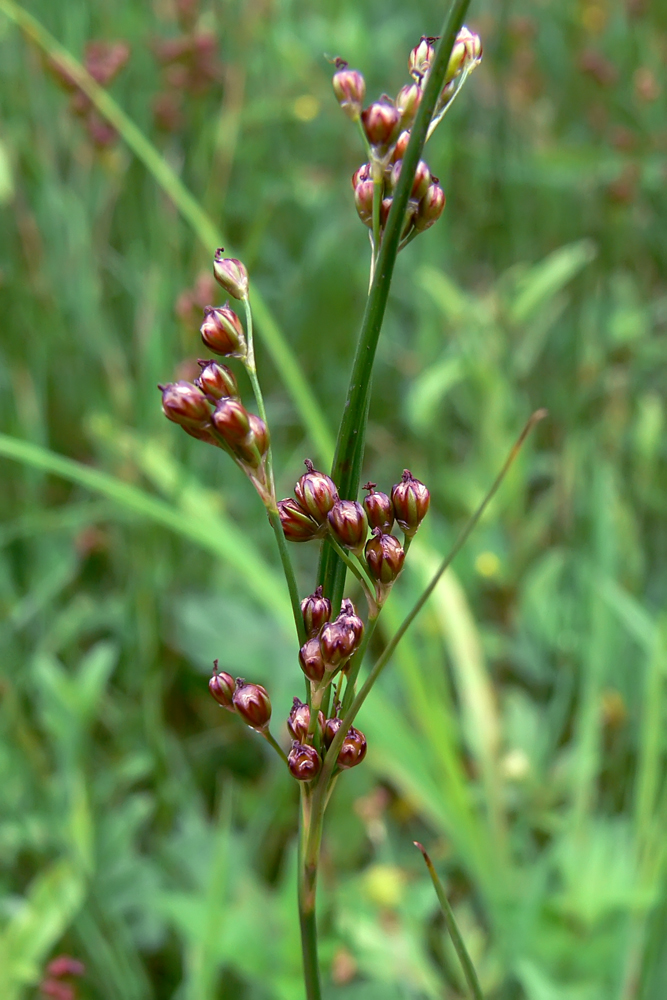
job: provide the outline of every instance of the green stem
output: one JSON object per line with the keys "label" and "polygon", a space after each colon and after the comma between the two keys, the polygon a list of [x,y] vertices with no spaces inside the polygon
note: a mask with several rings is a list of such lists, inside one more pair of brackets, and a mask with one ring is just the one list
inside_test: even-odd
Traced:
{"label": "green stem", "polygon": [[444,916],[445,922],[464,973],[469,990],[473,1000],[484,1000],[480,985],[474,967],[457,926],[454,914],[429,856],[424,848],[419,842],[415,841],[415,846],[421,851],[430,874]]}
{"label": "green stem", "polygon": [[283,750],[272,735],[268,729],[263,731],[262,730],[262,735],[268,743],[269,743],[282,759],[287,764],[287,756]]}
{"label": "green stem", "polygon": [[380,609],[378,609],[377,614],[369,619],[364,634],[361,645],[355,653],[350,662],[347,673],[347,678],[344,697],[341,710],[344,716],[348,710],[354,698],[356,681],[368,646],[376,626],[379,616]]}
{"label": "green stem", "polygon": [[316,900],[316,888],[323,815],[323,809],[313,815],[311,790],[301,785],[301,802],[299,848],[298,901],[306,1000],[321,1000],[321,989],[317,951]]}
{"label": "green stem", "polygon": [[[454,0],[443,25],[440,39],[414,123],[377,258],[377,262],[359,337],[344,411],[339,430],[332,472],[341,496],[346,499],[356,499],[363,457],[371,375],[408,203],[416,169],[425,143],[430,122],[443,85],[452,48],[471,0]],[[325,545],[320,568],[320,580],[326,593],[337,600],[342,589],[341,579],[343,568],[335,552]]]}
{"label": "green stem", "polygon": [[[263,395],[257,373],[255,357],[252,312],[249,300],[247,297],[243,302],[246,320],[246,330],[247,352],[246,357],[243,362],[249,377],[257,405],[260,417],[269,430]],[[269,431],[269,444],[266,459],[266,465],[267,479],[273,496],[275,497],[275,487],[273,475],[273,465],[271,439]]]}
{"label": "green stem", "polygon": [[329,541],[346,567],[350,570],[360,583],[369,606],[369,613],[377,605],[373,593],[373,586],[370,580],[348,554],[344,548],[338,541],[333,534],[329,534]]}
{"label": "green stem", "polygon": [[289,592],[290,600],[298,638],[300,646],[304,644],[307,638],[300,603],[299,591],[287,544],[278,512],[276,508],[267,507],[267,514],[276,539],[282,566]]}

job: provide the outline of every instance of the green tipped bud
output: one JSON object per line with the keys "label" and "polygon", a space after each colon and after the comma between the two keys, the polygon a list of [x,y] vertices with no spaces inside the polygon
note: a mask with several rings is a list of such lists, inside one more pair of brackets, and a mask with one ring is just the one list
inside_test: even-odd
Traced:
{"label": "green tipped bud", "polygon": [[355,121],[359,119],[365,94],[365,81],[363,75],[358,71],[349,69],[346,61],[339,58],[335,60],[336,70],[332,82],[335,95],[342,109],[348,117]]}
{"label": "green tipped bud", "polygon": [[266,454],[269,448],[270,438],[268,428],[265,422],[258,416],[254,414],[249,414],[250,431],[253,441],[259,452],[262,459]]}
{"label": "green tipped bud", "polygon": [[250,415],[240,401],[236,399],[228,398],[219,401],[212,415],[211,420],[216,430],[229,446],[233,448],[239,444],[244,443],[251,430]]}
{"label": "green tipped bud", "polygon": [[[421,200],[426,194],[432,182],[432,176],[427,164],[421,159],[417,166],[415,173],[410,195],[411,199]],[[398,160],[393,166],[391,174],[391,187],[395,188],[399,179],[402,167],[402,160]]]}
{"label": "green tipped bud", "polygon": [[386,587],[392,584],[401,572],[405,557],[405,551],[396,537],[389,534],[383,534],[381,528],[374,528],[372,537],[368,541],[365,547],[365,555],[370,574],[380,584]]}
{"label": "green tipped bud", "polygon": [[374,186],[373,180],[360,180],[354,191],[355,206],[359,216],[363,224],[370,228],[373,226],[373,208]]}
{"label": "green tipped bud", "polygon": [[326,720],[323,730],[323,741],[326,748],[329,748],[335,736],[342,724],[342,720],[335,717]]}
{"label": "green tipped bud", "polygon": [[289,769],[291,773],[297,780],[304,781],[309,781],[316,777],[320,770],[321,766],[321,759],[317,751],[314,747],[300,743],[296,739],[293,743],[287,759]]}
{"label": "green tipped bud", "polygon": [[311,461],[306,458],[305,463],[307,471],[296,484],[294,491],[299,505],[306,511],[320,524],[325,521],[328,513],[339,498],[336,487],[332,479],[323,473],[315,470]]}
{"label": "green tipped bud", "polygon": [[349,769],[361,763],[366,756],[367,748],[367,742],[363,733],[352,726],[348,731],[344,739],[337,758],[338,767],[342,769]]}
{"label": "green tipped bud", "polygon": [[180,381],[176,383],[158,386],[162,393],[162,406],[164,414],[167,418],[188,430],[204,430],[211,420],[211,407],[201,389],[195,385],[186,381]]}
{"label": "green tipped bud", "polygon": [[426,515],[430,504],[430,493],[427,487],[421,482],[413,477],[410,471],[406,469],[403,473],[401,482],[392,487],[391,496],[396,520],[408,538],[412,538]]}
{"label": "green tipped bud", "polygon": [[357,501],[343,500],[337,500],[328,514],[328,521],[330,529],[338,541],[344,546],[359,554],[362,550],[368,531],[368,521],[363,507]]}
{"label": "green tipped bud", "polygon": [[247,436],[241,441],[235,443],[229,442],[237,456],[252,469],[258,469],[265,458],[269,445],[269,434],[268,429],[264,421],[254,414],[248,413],[249,430]]}
{"label": "green tipped bud", "polygon": [[480,37],[463,25],[458,34],[449,61],[445,79],[445,84],[449,83],[458,75],[463,72],[469,72],[477,66],[482,58],[482,47]]}
{"label": "green tipped bud", "polygon": [[311,638],[302,646],[299,652],[299,660],[301,668],[308,679],[317,684],[320,683],[324,676],[326,666],[318,638]]}
{"label": "green tipped bud", "polygon": [[[287,727],[294,739],[301,743],[307,742],[310,723],[310,707],[295,697],[293,702],[293,706],[287,721]],[[318,723],[320,730],[324,730],[325,720],[322,711],[318,712]]]}
{"label": "green tipped bud", "polygon": [[249,282],[248,273],[244,265],[237,259],[224,257],[224,248],[219,248],[215,253],[213,269],[214,276],[220,285],[231,295],[236,299],[243,300],[248,299]]}
{"label": "green tipped bud", "polygon": [[413,219],[414,228],[419,232],[424,231],[434,224],[441,216],[446,203],[446,197],[436,178],[433,178],[433,183],[431,183],[419,204]]}
{"label": "green tipped bud", "polygon": [[230,398],[238,398],[239,394],[237,382],[233,372],[226,366],[213,361],[198,361],[202,369],[200,376],[194,382],[204,393],[217,399]]}
{"label": "green tipped bud", "polygon": [[322,627],[319,637],[319,644],[322,656],[327,668],[332,669],[337,667],[350,658],[355,649],[357,644],[354,630],[346,624],[344,620],[337,619],[334,623],[330,622]]}
{"label": "green tipped bud", "polygon": [[235,710],[233,702],[233,697],[235,689],[235,682],[233,677],[229,674],[223,671],[218,671],[218,659],[214,661],[213,675],[209,681],[209,690],[214,699],[223,707],[231,711]]}
{"label": "green tipped bud", "polygon": [[421,100],[422,91],[418,84],[414,83],[404,86],[399,92],[396,99],[396,106],[400,114],[400,121],[402,129],[409,129],[413,122]]}
{"label": "green tipped bud", "polygon": [[322,537],[323,532],[321,526],[290,497],[277,502],[277,506],[279,515],[285,536],[290,542],[303,542]]}
{"label": "green tipped bud", "polygon": [[402,115],[389,98],[385,98],[372,104],[361,112],[361,120],[364,132],[371,146],[380,149],[388,149],[398,134]]}
{"label": "green tipped bud", "polygon": [[309,637],[316,636],[324,624],[330,620],[331,612],[331,603],[329,599],[323,596],[323,587],[319,585],[314,594],[310,595],[301,602],[301,610],[306,631]]}
{"label": "green tipped bud", "polygon": [[264,687],[258,684],[248,683],[243,678],[237,678],[233,699],[234,708],[248,726],[260,732],[268,728],[271,716],[271,703],[268,693]]}
{"label": "green tipped bud", "polygon": [[411,133],[407,130],[403,130],[400,134],[397,140],[392,156],[392,160],[395,162],[403,159],[409,143]]}
{"label": "green tipped bud", "polygon": [[226,303],[224,307],[217,307],[207,306],[204,311],[205,317],[200,329],[202,340],[207,347],[214,353],[222,356],[231,357],[245,358],[247,351],[244,331],[241,321],[234,311]]}
{"label": "green tipped bud", "polygon": [[348,599],[343,599],[341,606],[341,611],[336,620],[339,623],[352,630],[355,638],[355,646],[360,645],[363,635],[365,626],[363,621],[357,613],[354,605],[352,601]]}
{"label": "green tipped bud", "polygon": [[421,83],[427,75],[430,69],[431,64],[435,55],[435,42],[439,39],[436,37],[423,36],[417,46],[411,51],[408,61],[408,67],[410,74],[417,83]]}
{"label": "green tipped bud", "polygon": [[369,491],[368,495],[362,499],[371,529],[380,528],[383,533],[389,533],[394,523],[394,515],[393,506],[390,498],[387,494],[375,490],[376,484],[369,481],[362,489]]}

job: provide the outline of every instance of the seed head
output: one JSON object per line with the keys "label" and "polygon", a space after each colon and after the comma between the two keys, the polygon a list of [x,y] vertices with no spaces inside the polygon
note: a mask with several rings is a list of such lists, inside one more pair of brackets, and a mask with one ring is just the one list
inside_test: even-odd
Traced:
{"label": "seed head", "polygon": [[211,420],[215,428],[228,445],[233,448],[248,437],[250,430],[250,416],[239,399],[227,398],[219,401],[212,415]]}
{"label": "seed head", "polygon": [[435,49],[434,44],[438,39],[434,37],[423,36],[417,46],[411,51],[408,61],[408,67],[410,74],[418,84],[422,83],[428,72],[435,54]]}
{"label": "seed head", "polygon": [[336,717],[334,717],[326,720],[323,730],[323,741],[326,748],[328,749],[332,742],[342,723],[342,720]]}
{"label": "seed head", "polygon": [[[295,697],[291,711],[287,721],[287,727],[294,739],[302,743],[307,739],[310,722],[310,707]],[[322,712],[319,712],[318,721],[321,730],[324,726],[324,717]]]}
{"label": "seed head", "polygon": [[327,515],[338,499],[338,492],[332,479],[325,474],[315,470],[311,461],[306,458],[305,463],[307,471],[296,483],[294,491],[298,504],[320,524],[326,521]]}
{"label": "seed head", "polygon": [[204,393],[217,399],[228,398],[238,398],[239,394],[237,382],[233,372],[226,366],[213,361],[199,361],[202,371],[194,384],[200,388]]}
{"label": "seed head", "polygon": [[348,69],[348,63],[338,57],[335,61],[336,69],[332,82],[335,95],[342,109],[348,117],[355,121],[359,119],[365,94],[365,81],[363,75],[358,71]]}
{"label": "seed head", "polygon": [[441,216],[445,206],[446,200],[445,194],[435,178],[433,178],[433,183],[431,183],[419,204],[414,219],[414,228],[419,232],[426,230],[436,222]]}
{"label": "seed head", "polygon": [[341,769],[348,769],[357,765],[362,762],[366,755],[367,749],[367,742],[363,733],[352,726],[348,731],[344,739],[336,762]]}
{"label": "seed head", "polygon": [[211,413],[211,408],[205,396],[199,387],[186,381],[179,382],[157,387],[162,391],[162,406],[165,417],[187,429],[202,430],[210,423]]}
{"label": "seed head", "polygon": [[214,353],[222,356],[244,358],[247,352],[244,330],[240,320],[234,311],[226,304],[221,307],[207,306],[204,311],[205,317],[200,329],[202,340],[207,347]]}
{"label": "seed head", "polygon": [[[425,161],[420,160],[417,166],[415,173],[410,195],[411,199],[421,200],[426,194],[432,181],[431,173]],[[398,160],[393,166],[391,174],[391,187],[395,188],[399,179],[402,167],[402,160]]]}
{"label": "seed head", "polygon": [[430,492],[424,484],[412,476],[410,470],[404,470],[401,482],[392,487],[391,496],[396,520],[408,538],[412,538],[426,515],[430,504]]}
{"label": "seed head", "polygon": [[469,72],[478,65],[482,57],[482,47],[480,37],[469,30],[466,26],[462,26],[457,36],[450,58],[445,78],[445,85],[453,80],[457,75],[466,70]]}
{"label": "seed head", "polygon": [[358,184],[363,181],[372,180],[372,168],[370,163],[364,163],[356,170],[352,176],[352,187],[355,191]]}
{"label": "seed head", "polygon": [[338,541],[344,546],[356,552],[361,552],[367,535],[368,523],[364,508],[358,502],[349,500],[337,500],[328,514],[329,527]]}
{"label": "seed head", "polygon": [[363,621],[357,613],[354,605],[352,601],[348,599],[343,599],[341,606],[341,610],[336,621],[344,625],[354,633],[356,647],[360,644],[363,636],[365,626]]}
{"label": "seed head", "polygon": [[213,674],[209,682],[209,690],[214,699],[223,707],[231,711],[235,710],[233,702],[233,698],[235,689],[235,682],[233,677],[229,674],[223,671],[218,671],[218,662],[217,658],[214,662]]}
{"label": "seed head", "polygon": [[308,640],[301,648],[299,652],[299,660],[301,668],[308,679],[317,684],[320,683],[324,676],[326,666],[318,637],[315,637]]}
{"label": "seed head", "polygon": [[285,536],[290,542],[304,542],[322,536],[321,526],[292,498],[287,498],[277,502],[278,511]]}
{"label": "seed head", "polygon": [[365,547],[366,562],[372,577],[382,585],[386,586],[392,584],[401,572],[405,557],[405,552],[398,539],[389,534],[383,534],[381,528],[375,528]]}
{"label": "seed head", "polygon": [[330,622],[324,625],[319,636],[319,644],[323,660],[328,668],[335,668],[339,666],[351,656],[355,649],[357,644],[354,630],[346,624],[344,620],[337,619],[334,623]]}
{"label": "seed head", "polygon": [[363,224],[371,228],[373,224],[373,205],[374,185],[372,180],[360,180],[354,190],[355,207]]}
{"label": "seed head", "polygon": [[323,596],[322,586],[319,586],[313,594],[305,598],[301,603],[301,609],[307,634],[310,637],[316,636],[324,624],[329,621],[331,614],[331,603],[329,599]]}
{"label": "seed head", "polygon": [[370,145],[379,149],[387,149],[398,134],[401,120],[401,113],[389,98],[384,98],[372,104],[361,112],[361,119],[363,128]]}
{"label": "seed head", "polygon": [[271,705],[268,693],[264,687],[258,684],[248,683],[243,678],[237,678],[233,699],[233,704],[237,712],[249,727],[261,732],[268,727],[271,716]]}
{"label": "seed head", "polygon": [[321,759],[317,751],[314,747],[300,743],[295,740],[288,755],[288,766],[291,773],[297,780],[304,781],[309,781],[316,777],[320,770],[321,766]]}
{"label": "seed head", "polygon": [[417,111],[421,100],[422,90],[418,84],[412,83],[404,86],[399,92],[396,99],[396,106],[400,114],[400,124],[403,129],[409,129],[413,123]]}
{"label": "seed head", "polygon": [[363,488],[369,491],[367,496],[363,498],[363,505],[365,509],[371,529],[380,528],[383,533],[389,533],[394,523],[394,512],[390,497],[385,493],[374,490],[377,484],[369,482]]}
{"label": "seed head", "polygon": [[243,263],[236,259],[224,257],[224,248],[219,248],[215,253],[213,269],[214,276],[220,285],[231,295],[236,299],[243,300],[248,299],[249,282],[248,273]]}

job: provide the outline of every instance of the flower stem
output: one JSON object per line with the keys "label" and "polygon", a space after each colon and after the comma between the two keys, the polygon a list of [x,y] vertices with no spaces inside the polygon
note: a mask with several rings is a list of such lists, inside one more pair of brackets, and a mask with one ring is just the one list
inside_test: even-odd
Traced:
{"label": "flower stem", "polygon": [[287,764],[287,756],[283,750],[272,735],[268,729],[262,731],[262,735],[265,739],[272,747],[282,759]]}
{"label": "flower stem", "polygon": [[316,886],[323,815],[323,809],[318,810],[317,814],[313,815],[311,790],[303,784],[301,790],[301,800],[298,872],[298,903],[306,1000],[322,1000],[317,950],[317,932],[315,907],[316,899]]}
{"label": "flower stem", "polygon": [[307,638],[300,604],[300,600],[297,582],[279,515],[276,507],[267,507],[268,518],[275,536],[283,570],[288,588],[296,630],[300,646],[304,644]]}

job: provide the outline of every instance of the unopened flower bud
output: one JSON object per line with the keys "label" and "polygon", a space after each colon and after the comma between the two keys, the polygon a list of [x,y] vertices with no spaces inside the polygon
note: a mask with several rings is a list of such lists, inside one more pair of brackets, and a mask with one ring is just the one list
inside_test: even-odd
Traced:
{"label": "unopened flower bud", "polygon": [[200,376],[195,380],[195,384],[206,394],[216,399],[229,398],[238,398],[239,394],[237,382],[233,372],[226,366],[213,361],[198,361],[202,369]]}
{"label": "unopened flower bud", "polygon": [[268,693],[262,685],[247,682],[241,678],[237,678],[233,701],[235,709],[248,726],[258,731],[262,731],[268,727],[271,716],[271,705]]}
{"label": "unopened flower bud", "polygon": [[408,538],[413,537],[429,509],[430,501],[430,493],[427,487],[421,482],[413,477],[409,470],[404,470],[401,482],[392,487],[391,496],[396,520]]}
{"label": "unopened flower bud", "polygon": [[215,428],[228,444],[233,447],[246,439],[250,431],[250,416],[241,402],[237,399],[227,398],[219,401],[212,415],[211,420]]}
{"label": "unopened flower bud", "polygon": [[202,340],[209,349],[218,355],[244,358],[247,352],[244,331],[241,321],[234,311],[227,305],[220,307],[207,306],[204,311],[205,317],[200,329]]}
{"label": "unopened flower bud", "polygon": [[400,134],[397,140],[392,156],[392,160],[395,162],[403,159],[409,143],[411,133],[407,130],[403,130]]}
{"label": "unopened flower bud", "polygon": [[299,742],[304,742],[307,736],[310,722],[310,709],[308,705],[295,696],[293,701],[293,705],[287,720],[287,726],[289,731],[293,738]]}
{"label": "unopened flower bud", "polygon": [[186,381],[180,381],[176,383],[158,386],[162,393],[162,406],[165,417],[187,429],[202,430],[209,424],[211,416],[211,408],[202,391],[195,385]]}
{"label": "unopened flower bud", "polygon": [[449,82],[463,70],[471,71],[482,59],[482,47],[480,37],[472,32],[464,25],[458,33],[450,58],[445,78],[445,85]]}
{"label": "unopened flower bud", "polygon": [[434,37],[423,36],[417,46],[411,51],[408,61],[408,67],[410,74],[417,83],[422,82],[427,75],[435,54],[435,49],[434,44],[438,39]]}
{"label": "unopened flower bud", "polygon": [[359,216],[363,224],[371,228],[373,224],[373,208],[374,186],[373,180],[361,180],[355,188],[354,192],[355,206]]}
{"label": "unopened flower bud", "polygon": [[233,698],[235,689],[235,682],[233,677],[229,674],[223,671],[218,671],[218,660],[215,660],[213,674],[209,682],[209,690],[214,699],[223,707],[234,712]]}
{"label": "unopened flower bud", "polygon": [[236,259],[223,257],[224,248],[219,248],[215,253],[213,269],[214,276],[220,285],[231,295],[235,298],[241,300],[247,299],[249,286],[248,272],[242,262]]}
{"label": "unopened flower bud", "polygon": [[336,621],[343,624],[353,632],[355,639],[355,646],[359,645],[363,636],[365,627],[362,619],[357,613],[352,601],[348,599],[343,599],[341,606],[341,611]]}
{"label": "unopened flower bud", "polygon": [[277,502],[278,511],[285,536],[290,542],[305,542],[321,536],[321,526],[290,497]]}
{"label": "unopened flower bud", "polygon": [[309,637],[316,636],[324,624],[330,620],[331,612],[331,603],[329,599],[323,596],[323,589],[320,585],[313,594],[305,598],[301,603],[301,610],[306,631]]}
{"label": "unopened flower bud", "polygon": [[358,502],[349,500],[337,500],[328,514],[328,522],[331,530],[338,541],[344,546],[356,552],[361,552],[367,535],[368,523],[364,509]]}
{"label": "unopened flower bud", "polygon": [[385,148],[390,146],[392,141],[397,135],[401,120],[401,113],[388,98],[375,102],[361,112],[361,119],[364,131],[369,142],[374,147]]}
{"label": "unopened flower bud", "polygon": [[307,678],[317,684],[323,679],[326,666],[320,645],[319,639],[315,637],[308,640],[301,648],[299,652],[299,660],[301,668]]}
{"label": "unopened flower bud", "polygon": [[368,495],[363,498],[363,505],[366,511],[370,528],[380,528],[383,533],[389,533],[394,523],[394,513],[391,498],[385,493],[375,490],[376,483],[368,482],[363,488],[369,491]]}
{"label": "unopened flower bud", "polygon": [[392,584],[401,572],[405,557],[405,552],[398,539],[389,534],[383,534],[380,528],[375,528],[365,547],[366,562],[372,577],[384,586]]}
{"label": "unopened flower bud", "polygon": [[46,973],[57,978],[65,976],[83,976],[86,970],[84,964],[79,960],[65,954],[62,954],[55,957],[46,967]]}
{"label": "unopened flower bud", "polygon": [[287,759],[290,772],[297,780],[308,781],[316,777],[320,770],[321,766],[321,759],[317,751],[314,747],[300,743],[296,739],[293,743]]}
{"label": "unopened flower bud", "polygon": [[328,513],[338,499],[338,492],[332,479],[324,473],[315,470],[311,461],[306,458],[305,463],[307,471],[297,482],[294,489],[295,495],[300,506],[306,511],[319,523],[323,523],[326,519]]}
{"label": "unopened flower bud", "polygon": [[323,730],[323,741],[326,748],[328,749],[332,742],[342,723],[342,720],[338,718],[331,718],[326,720]]}
{"label": "unopened flower bud", "polygon": [[400,113],[401,119],[401,127],[406,130],[412,125],[421,100],[422,92],[421,88],[415,82],[404,86],[399,92],[396,99],[396,106]]}
{"label": "unopened flower bud", "polygon": [[[414,177],[410,195],[411,199],[421,200],[426,194],[432,181],[431,173],[425,161],[419,160]],[[393,166],[391,176],[391,184],[394,189],[398,182],[402,167],[402,160],[398,160]]]}
{"label": "unopened flower bud", "polygon": [[358,71],[348,69],[348,63],[338,57],[335,61],[336,69],[332,82],[335,95],[343,111],[355,122],[359,119],[365,94],[365,81],[363,75]]}
{"label": "unopened flower bud", "polygon": [[262,457],[265,455],[268,450],[270,439],[269,432],[266,423],[258,416],[251,413],[249,417],[250,431],[253,441]]}
{"label": "unopened flower bud", "polygon": [[363,733],[352,726],[348,731],[344,739],[337,758],[337,764],[342,769],[348,769],[357,765],[362,762],[366,755],[367,749],[367,742]]}
{"label": "unopened flower bud", "polygon": [[323,659],[327,667],[332,668],[337,667],[351,656],[357,645],[355,631],[344,622],[338,619],[334,622],[330,622],[324,625],[319,636],[319,644]]}
{"label": "unopened flower bud", "polygon": [[353,190],[356,190],[357,185],[363,181],[372,180],[372,168],[370,163],[364,163],[356,170],[352,176],[352,186]]}
{"label": "unopened flower bud", "polygon": [[419,232],[426,230],[436,222],[441,216],[445,206],[446,200],[445,194],[440,186],[435,180],[427,189],[426,193],[419,203],[414,219],[414,228]]}

